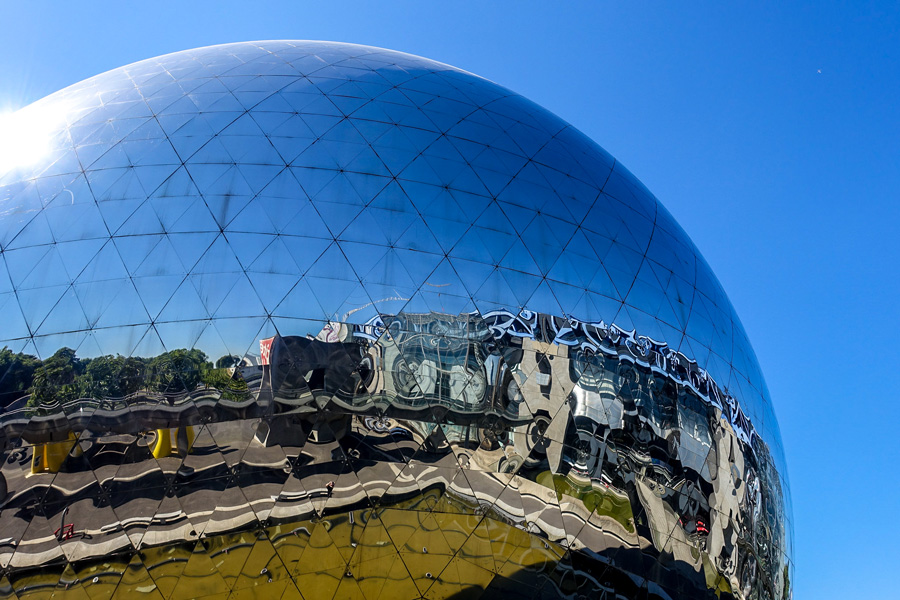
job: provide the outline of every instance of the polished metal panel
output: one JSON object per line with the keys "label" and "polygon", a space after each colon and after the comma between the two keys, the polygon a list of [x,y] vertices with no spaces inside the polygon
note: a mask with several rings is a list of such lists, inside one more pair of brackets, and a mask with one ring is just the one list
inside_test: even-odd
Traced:
{"label": "polished metal panel", "polygon": [[387,50],[336,43],[279,41],[224,45],[176,53],[116,69],[58,92],[17,113],[3,131],[0,176],[0,444],[0,596],[24,598],[460,598],[495,593],[533,598],[791,598],[791,529],[786,465],[769,394],[745,332],[720,285],[685,233],[641,183],[596,144],[550,113],[505,88],[447,65]]}

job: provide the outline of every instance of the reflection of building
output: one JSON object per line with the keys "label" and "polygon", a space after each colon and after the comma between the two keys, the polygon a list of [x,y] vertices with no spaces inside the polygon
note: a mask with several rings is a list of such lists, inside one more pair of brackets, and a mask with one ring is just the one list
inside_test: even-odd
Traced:
{"label": "reflection of building", "polygon": [[784,461],[769,399],[750,346],[727,299],[683,232],[645,189],[597,146],[545,111],[503,88],[445,65],[387,51],[339,44],[273,42],[204,48],[131,65],[63,90],[26,110],[61,124],[44,159],[0,172],[2,270],[0,292],[6,323],[0,335],[0,436],[5,459],[0,467],[0,595],[181,598],[233,594],[292,598],[473,597],[486,593],[627,598],[790,598],[790,531]]}

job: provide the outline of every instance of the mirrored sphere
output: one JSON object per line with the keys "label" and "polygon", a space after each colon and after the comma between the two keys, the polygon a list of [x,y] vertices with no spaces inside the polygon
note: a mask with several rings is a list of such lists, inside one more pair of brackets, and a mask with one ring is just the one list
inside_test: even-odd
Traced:
{"label": "mirrored sphere", "polygon": [[391,598],[686,598],[791,598],[790,499],[778,424],[754,352],[722,288],[686,234],[633,175],[572,126],[510,90],[450,66],[394,51],[337,43],[276,41],[224,45],[175,53],[109,71],[56,93],[0,121],[0,598]]}

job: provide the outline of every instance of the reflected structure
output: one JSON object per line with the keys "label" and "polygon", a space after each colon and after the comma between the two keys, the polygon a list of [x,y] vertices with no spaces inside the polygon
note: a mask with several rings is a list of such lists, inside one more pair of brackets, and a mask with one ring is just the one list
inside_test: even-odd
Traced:
{"label": "reflected structure", "polygon": [[0,407],[0,596],[12,598],[475,598],[491,594],[532,598],[791,598],[790,500],[780,434],[753,350],[723,290],[687,236],[654,197],[620,164],[568,124],[506,88],[446,65],[383,49],[334,43],[279,41],[206,47],[136,63],[81,82],[23,109],[4,144],[27,143],[28,151],[0,153]]}

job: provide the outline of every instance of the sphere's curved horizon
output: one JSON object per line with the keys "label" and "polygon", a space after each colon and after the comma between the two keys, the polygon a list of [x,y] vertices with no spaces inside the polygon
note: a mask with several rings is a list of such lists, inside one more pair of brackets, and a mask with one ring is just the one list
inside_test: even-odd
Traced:
{"label": "sphere's curved horizon", "polygon": [[[148,523],[132,536],[122,524],[143,499],[117,489],[122,475],[103,473],[101,455],[117,435],[138,441],[155,430],[143,463],[158,469],[158,487],[180,499],[193,536],[215,531],[216,544],[249,527],[275,527],[360,506],[397,515],[397,527],[444,532],[447,561],[428,569],[454,569],[455,591],[546,587],[574,560],[579,589],[598,591],[598,564],[614,564],[613,588],[627,595],[654,582],[661,597],[679,593],[790,596],[790,500],[780,435],[756,356],[726,294],[696,247],[658,200],[602,148],[558,117],[504,87],[449,65],[394,51],[342,43],[283,40],[226,44],[173,53],[127,65],[69,86],[17,112],[0,156],[0,302],[7,320],[0,333],[0,401],[5,407],[5,455],[30,456],[33,479],[6,473],[9,506],[40,490],[49,495],[78,460],[86,463],[110,509],[101,542],[57,540],[65,561],[87,560],[102,547],[141,553],[194,539]],[[450,471],[419,492],[441,489],[442,514],[494,515],[478,521],[509,536],[515,531],[561,553],[535,572],[520,553],[497,565],[505,550],[471,548],[481,524],[422,521],[421,508],[398,509],[411,499],[404,475],[418,461],[467,474],[464,487]],[[201,440],[224,457],[277,448],[290,467],[278,493],[195,464]],[[184,508],[210,492],[164,461],[175,459],[222,483],[213,503],[236,489],[246,496],[248,514],[224,529],[211,513]],[[415,573],[422,558],[387,532],[394,553],[381,559],[402,563],[411,591],[425,595],[442,577]],[[334,540],[331,569],[347,577],[363,590],[359,551]],[[335,481],[352,473],[357,491],[319,497],[308,489],[333,462]],[[0,566],[12,571],[35,567],[36,552],[0,553]],[[10,522],[24,548],[37,543],[33,518]],[[550,486],[558,497],[537,513],[523,500]],[[276,549],[291,582],[322,574],[291,563]],[[384,449],[399,428],[420,450]],[[253,494],[275,497],[270,507],[257,511]],[[650,577],[641,564],[649,559],[664,570]],[[277,500],[290,491],[302,506]]]}

